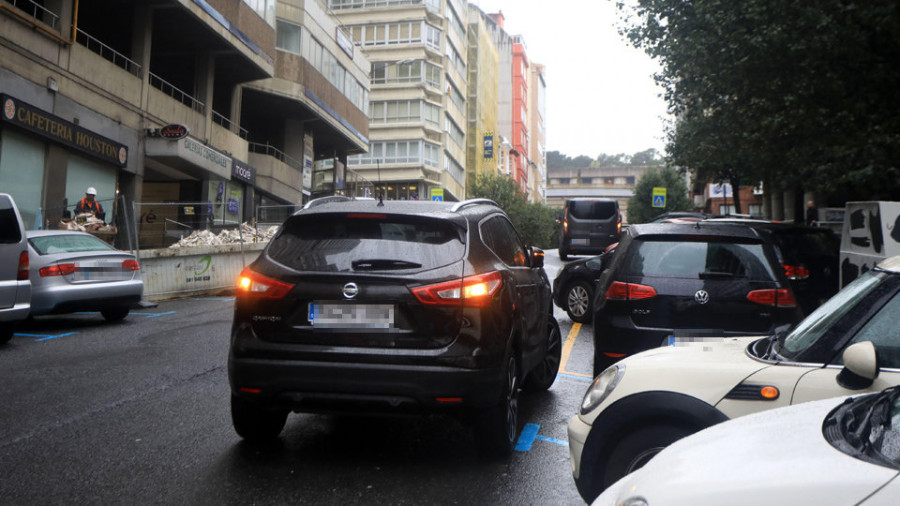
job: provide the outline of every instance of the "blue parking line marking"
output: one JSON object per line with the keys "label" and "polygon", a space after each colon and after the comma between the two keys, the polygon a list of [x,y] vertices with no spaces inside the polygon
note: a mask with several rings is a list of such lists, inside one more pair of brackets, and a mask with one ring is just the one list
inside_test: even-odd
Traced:
{"label": "blue parking line marking", "polygon": [[515,451],[521,451],[525,452],[529,451],[537,435],[540,425],[538,424],[529,423],[524,426],[515,447]]}
{"label": "blue parking line marking", "polygon": [[574,374],[562,372],[558,372],[558,376],[562,376],[571,379],[576,379],[581,381],[592,382],[594,378],[589,378],[582,376]]}
{"label": "blue parking line marking", "polygon": [[34,337],[41,338],[34,341],[42,341],[73,335],[78,334],[78,332],[69,332],[65,333],[56,335],[33,334],[17,333],[13,334],[16,336],[23,337]]}
{"label": "blue parking line marking", "polygon": [[569,445],[567,441],[563,441],[558,439],[552,438],[545,436],[538,435],[537,434],[536,439],[549,442],[560,445],[568,447]]}
{"label": "blue parking line marking", "polygon": [[167,311],[169,312],[157,313],[130,313],[131,315],[140,316],[144,316],[150,318],[152,318],[167,315],[174,314],[177,312],[175,311]]}
{"label": "blue parking line marking", "polygon": [[529,423],[524,426],[514,449],[517,451],[526,452],[530,450],[535,440],[540,440],[568,447],[569,446],[568,442],[538,434],[540,428],[540,424]]}
{"label": "blue parking line marking", "polygon": [[192,300],[207,301],[230,301],[235,300],[235,297],[216,297],[200,298],[195,297],[190,299]]}

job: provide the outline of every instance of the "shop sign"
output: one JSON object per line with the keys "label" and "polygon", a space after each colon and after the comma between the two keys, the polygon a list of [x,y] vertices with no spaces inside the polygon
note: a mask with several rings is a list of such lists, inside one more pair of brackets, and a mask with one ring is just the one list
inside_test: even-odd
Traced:
{"label": "shop sign", "polygon": [[41,110],[31,105],[4,94],[0,94],[3,110],[0,120],[87,154],[104,161],[122,167],[127,166],[128,148],[124,145],[105,137],[90,131],[64,119]]}
{"label": "shop sign", "polygon": [[483,159],[493,159],[493,134],[488,134],[483,136]]}
{"label": "shop sign", "polygon": [[251,185],[255,185],[255,169],[251,166],[243,162],[232,159],[232,179],[242,181]]}
{"label": "shop sign", "polygon": [[168,124],[158,130],[158,134],[159,136],[167,139],[176,140],[189,136],[189,130],[187,126],[180,124]]}

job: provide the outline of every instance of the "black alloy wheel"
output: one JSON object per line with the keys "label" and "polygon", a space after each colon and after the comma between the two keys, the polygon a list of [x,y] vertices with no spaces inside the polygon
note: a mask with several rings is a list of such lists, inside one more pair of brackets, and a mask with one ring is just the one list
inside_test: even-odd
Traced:
{"label": "black alloy wheel", "polygon": [[588,323],[592,317],[592,306],[593,290],[588,282],[581,280],[576,280],[567,287],[565,299],[566,301],[566,311],[571,320],[578,323]]}
{"label": "black alloy wheel", "polygon": [[543,359],[528,375],[523,383],[523,390],[530,392],[536,392],[545,391],[549,389],[555,381],[560,368],[562,343],[559,325],[555,318],[551,315],[548,320],[548,335],[547,350]]}

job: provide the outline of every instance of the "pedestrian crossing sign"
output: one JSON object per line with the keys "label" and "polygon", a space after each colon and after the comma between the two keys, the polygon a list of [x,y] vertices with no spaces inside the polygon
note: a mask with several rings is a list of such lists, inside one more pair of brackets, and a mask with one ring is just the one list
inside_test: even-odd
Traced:
{"label": "pedestrian crossing sign", "polygon": [[666,187],[654,187],[652,191],[652,207],[657,208],[666,208]]}

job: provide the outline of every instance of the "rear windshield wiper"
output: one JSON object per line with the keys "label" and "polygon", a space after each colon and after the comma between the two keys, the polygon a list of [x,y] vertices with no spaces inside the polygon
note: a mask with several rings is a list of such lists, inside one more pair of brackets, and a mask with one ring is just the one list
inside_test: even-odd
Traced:
{"label": "rear windshield wiper", "polygon": [[740,277],[745,277],[731,272],[717,271],[705,271],[698,274],[701,279],[728,279]]}
{"label": "rear windshield wiper", "polygon": [[410,269],[422,267],[422,264],[403,260],[381,259],[364,259],[352,261],[351,265],[354,270],[379,270],[402,269]]}

